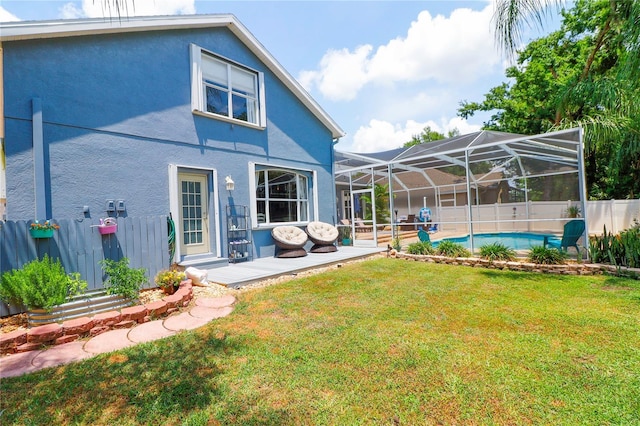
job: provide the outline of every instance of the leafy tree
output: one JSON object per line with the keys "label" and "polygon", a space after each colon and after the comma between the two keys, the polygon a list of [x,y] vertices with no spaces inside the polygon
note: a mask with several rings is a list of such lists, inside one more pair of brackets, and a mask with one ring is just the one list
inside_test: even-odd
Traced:
{"label": "leafy tree", "polygon": [[453,137],[460,136],[460,130],[457,128],[452,128],[454,129],[450,129],[447,134],[447,138],[451,138]]}
{"label": "leafy tree", "polygon": [[[625,198],[640,195],[640,69],[638,65],[640,53],[640,2],[618,2],[611,0],[577,0],[571,10],[562,12],[563,20],[560,30],[530,43],[519,53],[516,65],[507,69],[506,76],[513,80],[490,90],[482,102],[461,102],[458,114],[466,119],[478,111],[490,111],[494,114],[485,124],[484,128],[512,132],[532,134],[569,127],[582,126],[585,130],[585,158],[588,190],[592,198]],[[503,0],[499,3],[520,4],[518,0]],[[540,1],[540,5],[551,3]]]}
{"label": "leafy tree", "polygon": [[422,143],[426,143],[438,140],[444,139],[445,135],[438,132],[432,130],[430,126],[426,126],[419,135],[413,135],[411,141],[406,142],[402,147],[408,148],[412,146],[418,145]]}

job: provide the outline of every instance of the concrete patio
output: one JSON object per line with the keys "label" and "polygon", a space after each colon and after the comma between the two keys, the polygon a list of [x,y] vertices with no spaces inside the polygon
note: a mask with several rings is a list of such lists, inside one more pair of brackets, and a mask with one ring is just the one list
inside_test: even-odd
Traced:
{"label": "concrete patio", "polygon": [[362,247],[340,246],[336,252],[328,253],[310,253],[306,256],[297,258],[277,258],[273,257],[261,258],[246,262],[231,264],[218,268],[208,270],[208,280],[229,287],[238,288],[259,281],[280,276],[294,274],[307,270],[331,265],[366,257],[386,251],[386,247]]}

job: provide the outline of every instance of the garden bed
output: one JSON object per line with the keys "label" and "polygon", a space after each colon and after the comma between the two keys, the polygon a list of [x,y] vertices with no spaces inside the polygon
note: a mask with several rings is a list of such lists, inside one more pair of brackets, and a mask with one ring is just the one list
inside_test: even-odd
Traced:
{"label": "garden bed", "polygon": [[549,273],[571,275],[592,275],[607,274],[625,276],[640,279],[640,269],[636,268],[628,268],[611,265],[573,262],[564,264],[538,264],[519,260],[513,261],[492,261],[485,259],[472,257],[456,258],[433,255],[416,255],[398,252],[392,250],[390,255],[399,259],[438,263],[495,269],[544,273]]}
{"label": "garden bed", "polygon": [[0,354],[7,354],[37,350],[45,346],[62,344],[88,337],[92,337],[113,329],[127,328],[169,315],[188,305],[193,297],[193,289],[191,280],[186,280],[181,283],[180,288],[177,292],[160,300],[100,313],[90,316],[83,316],[72,319],[67,319],[60,324],[55,322],[27,329],[20,327],[8,333],[0,333]]}

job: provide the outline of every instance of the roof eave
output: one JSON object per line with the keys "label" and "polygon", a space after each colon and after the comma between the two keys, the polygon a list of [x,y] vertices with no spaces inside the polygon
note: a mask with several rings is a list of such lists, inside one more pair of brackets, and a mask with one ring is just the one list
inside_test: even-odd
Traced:
{"label": "roof eave", "polygon": [[346,134],[340,127],[320,106],[296,80],[282,66],[238,19],[232,14],[210,14],[206,15],[193,15],[159,16],[112,19],[102,18],[75,20],[41,21],[23,21],[3,23],[0,35],[0,42],[7,42],[23,40],[68,37],[91,35],[178,29],[226,27],[236,35],[285,85],[320,121],[331,133],[333,140],[342,137]]}

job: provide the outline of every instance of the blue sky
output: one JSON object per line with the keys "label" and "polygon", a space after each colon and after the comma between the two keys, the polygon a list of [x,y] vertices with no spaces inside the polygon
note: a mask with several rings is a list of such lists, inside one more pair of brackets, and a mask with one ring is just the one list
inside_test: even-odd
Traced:
{"label": "blue sky", "polygon": [[[337,146],[340,151],[371,152],[397,148],[426,126],[443,133],[457,127],[463,134],[478,130],[486,114],[465,121],[455,115],[461,100],[480,101],[488,90],[506,80],[504,74],[506,63],[494,44],[491,21],[493,6],[489,0],[459,1],[249,1],[135,0],[135,12],[130,7],[128,15],[154,15],[232,13],[250,30],[294,78],[298,79],[316,100],[347,133]],[[19,20],[48,20],[104,16],[100,0],[65,1],[43,0],[3,0],[0,4],[0,21]],[[525,42],[541,34],[532,29],[525,38]],[[544,26],[548,33],[554,25],[552,21]]]}

